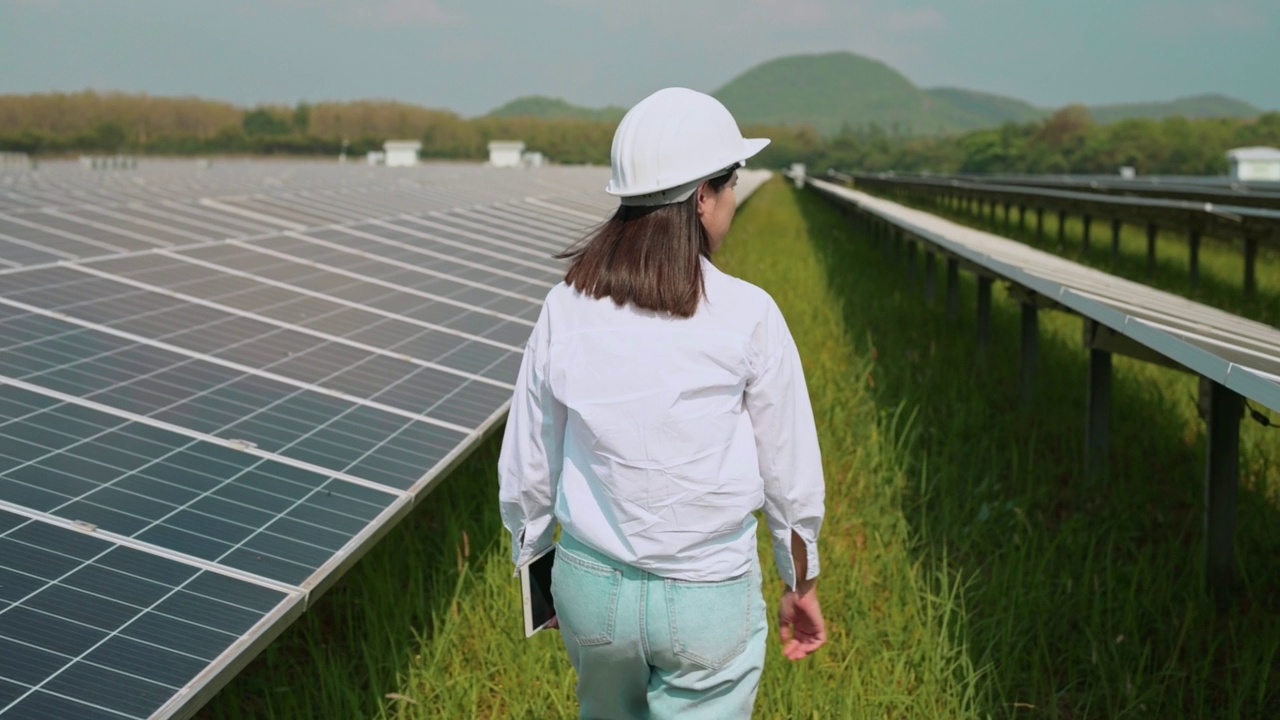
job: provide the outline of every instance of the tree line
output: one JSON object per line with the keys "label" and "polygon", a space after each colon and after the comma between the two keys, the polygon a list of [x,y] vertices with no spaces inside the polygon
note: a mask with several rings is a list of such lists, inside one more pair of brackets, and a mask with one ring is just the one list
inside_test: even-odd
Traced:
{"label": "tree line", "polygon": [[[192,98],[171,98],[115,93],[80,92],[68,94],[0,95],[0,150],[29,152],[39,157],[92,152],[171,155],[236,154],[336,155],[343,150],[356,156],[380,148],[387,139],[421,139],[425,158],[486,159],[489,140],[517,138],[555,162],[607,164],[615,124],[591,120],[514,118],[464,118],[454,113],[390,101],[335,102],[242,108],[229,103]],[[744,134],[774,139],[755,164],[776,169],[798,161],[821,173],[828,168],[897,171],[1032,173],[1113,173],[1126,164],[1143,174],[1223,175],[1227,168],[1225,151],[1235,146],[1280,145],[1280,113],[1268,113],[1256,119],[1129,120],[1108,124],[1095,123],[1084,106],[1068,106],[1042,121],[1004,126],[949,136],[911,136],[877,126],[845,127],[834,137],[825,137],[809,127],[744,127]]]}

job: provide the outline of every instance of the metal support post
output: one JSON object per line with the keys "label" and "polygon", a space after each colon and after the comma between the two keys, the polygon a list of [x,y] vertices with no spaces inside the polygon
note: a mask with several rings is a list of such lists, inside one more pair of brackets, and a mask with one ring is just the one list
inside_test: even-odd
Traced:
{"label": "metal support post", "polygon": [[1120,251],[1120,247],[1122,223],[1120,219],[1112,219],[1111,224],[1112,236],[1111,259],[1111,265],[1114,267],[1118,260]]}
{"label": "metal support post", "polygon": [[957,259],[953,257],[948,257],[946,263],[947,316],[952,320],[957,320],[959,313],[959,264]]}
{"label": "metal support post", "polygon": [[1091,233],[1092,217],[1087,214],[1082,217],[1083,228],[1082,233],[1082,253],[1087,255],[1090,249],[1091,243]]}
{"label": "metal support post", "polygon": [[935,253],[931,252],[925,252],[925,271],[924,286],[926,303],[932,307],[936,298],[937,291],[936,287],[937,283],[937,257]]}
{"label": "metal support post", "polygon": [[1189,253],[1189,269],[1191,285],[1193,289],[1198,289],[1200,270],[1199,264],[1201,241],[1201,232],[1197,229],[1193,229],[1189,231],[1188,243]]}
{"label": "metal support post", "polygon": [[1234,548],[1234,538],[1237,520],[1240,422],[1244,407],[1242,396],[1215,382],[1202,379],[1202,392],[1208,392],[1208,439],[1205,499],[1206,565],[1206,579],[1209,590],[1221,606],[1228,600],[1236,577],[1236,562]]}
{"label": "metal support post", "polygon": [[1244,291],[1246,299],[1253,299],[1257,292],[1256,263],[1259,246],[1259,238],[1253,234],[1246,234],[1244,244]]}
{"label": "metal support post", "polygon": [[[1085,465],[1087,476],[1092,477],[1105,476],[1108,462],[1108,454],[1112,392],[1112,354],[1108,351],[1089,348],[1090,356],[1088,372],[1088,386],[1086,430]],[[1096,324],[1093,320],[1086,320],[1086,333],[1091,335]]]}
{"label": "metal support post", "polygon": [[1025,232],[1026,206],[1022,204],[1019,204],[1018,209],[1018,236],[1020,239],[1025,237]]}
{"label": "metal support post", "polygon": [[978,292],[977,297],[978,341],[979,359],[985,358],[991,337],[991,308],[993,279],[989,277],[979,275],[977,279]]}
{"label": "metal support post", "polygon": [[1065,223],[1067,214],[1065,210],[1059,210],[1058,215],[1058,247],[1060,253],[1066,250],[1065,230]]}
{"label": "metal support post", "polygon": [[1039,351],[1038,308],[1033,303],[1024,303],[1021,307],[1021,344],[1022,356],[1021,379],[1022,400],[1025,407],[1030,407],[1034,394]]}
{"label": "metal support post", "polygon": [[1036,240],[1037,244],[1042,243],[1044,234],[1044,208],[1040,207],[1036,207]]}
{"label": "metal support post", "polygon": [[1149,277],[1155,274],[1157,254],[1156,248],[1157,244],[1158,228],[1155,223],[1147,223],[1147,272]]}

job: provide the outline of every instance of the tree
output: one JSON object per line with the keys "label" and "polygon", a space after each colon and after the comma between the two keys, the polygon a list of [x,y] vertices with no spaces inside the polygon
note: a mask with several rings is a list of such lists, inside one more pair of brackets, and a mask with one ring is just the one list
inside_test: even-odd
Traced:
{"label": "tree", "polygon": [[1077,103],[1063,108],[1046,119],[1033,137],[1034,142],[1043,144],[1056,151],[1067,151],[1077,149],[1083,144],[1083,139],[1095,125],[1088,108]]}
{"label": "tree", "polygon": [[92,144],[98,149],[108,152],[118,152],[125,143],[126,133],[120,123],[113,121],[106,121],[98,124],[95,128],[92,135]]}
{"label": "tree", "polygon": [[290,129],[289,123],[265,108],[257,108],[244,114],[242,124],[245,134],[252,136],[257,135],[284,135],[289,133]]}
{"label": "tree", "polygon": [[311,108],[307,103],[299,102],[295,108],[293,113],[292,122],[294,130],[300,134],[307,134],[310,124]]}

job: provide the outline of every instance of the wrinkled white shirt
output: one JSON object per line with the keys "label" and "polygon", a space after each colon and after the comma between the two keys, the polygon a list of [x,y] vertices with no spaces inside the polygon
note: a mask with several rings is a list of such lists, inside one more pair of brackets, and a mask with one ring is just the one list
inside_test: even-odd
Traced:
{"label": "wrinkled white shirt", "polygon": [[747,572],[757,549],[755,511],[764,507],[779,574],[793,588],[797,575],[791,553],[792,531],[806,543],[808,578],[819,575],[817,540],[824,516],[824,483],[815,425],[798,352],[780,310],[766,291],[727,275],[703,259],[706,294],[693,318],[676,318],[585,296],[561,282],[549,292],[527,344],[508,417],[499,463],[501,514],[513,541],[513,559],[518,568],[553,542],[556,521],[579,541],[619,561],[665,577],[697,581],[724,580]]}

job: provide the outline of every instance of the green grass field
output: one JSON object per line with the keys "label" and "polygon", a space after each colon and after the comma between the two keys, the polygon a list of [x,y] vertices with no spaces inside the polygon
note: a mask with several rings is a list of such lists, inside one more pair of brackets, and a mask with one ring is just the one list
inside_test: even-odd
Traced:
{"label": "green grass field", "polygon": [[[1027,407],[1018,396],[1017,306],[997,291],[992,345],[983,363],[975,358],[974,285],[966,279],[962,319],[955,323],[922,302],[922,290],[821,200],[774,180],[745,206],[717,264],[767,289],[780,303],[802,352],[821,437],[829,490],[820,594],[830,627],[830,644],[806,662],[788,664],[771,642],[757,718],[1259,718],[1280,714],[1280,432],[1244,424],[1238,551],[1243,581],[1232,609],[1218,613],[1204,592],[1201,565],[1204,423],[1196,417],[1194,378],[1117,357],[1110,479],[1087,481],[1081,471],[1086,374],[1079,318],[1042,316],[1040,387]],[[522,639],[518,591],[497,511],[496,440],[490,440],[201,713],[201,718],[555,718],[576,716],[572,673],[556,633]],[[772,608],[781,588],[775,579],[765,585]],[[1280,272],[1267,264],[1265,282],[1276,288]]]}

